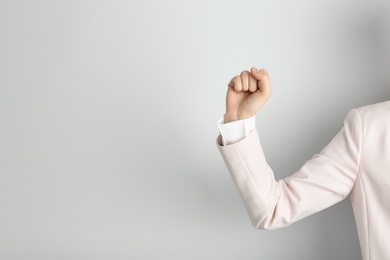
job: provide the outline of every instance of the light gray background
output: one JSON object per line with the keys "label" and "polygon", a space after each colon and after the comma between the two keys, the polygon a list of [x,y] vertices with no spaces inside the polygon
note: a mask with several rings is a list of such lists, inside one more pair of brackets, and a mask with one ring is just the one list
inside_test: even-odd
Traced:
{"label": "light gray background", "polygon": [[134,1],[0,1],[0,259],[317,259],[361,259],[352,210],[348,200],[283,229],[272,231],[258,231],[253,228],[215,144],[218,131],[215,121],[224,114],[226,86],[231,78],[253,65],[270,71],[274,95],[257,117],[257,125],[268,161],[275,171],[276,179],[288,176],[324,147],[339,130],[349,109],[389,99],[388,9],[378,1]]}

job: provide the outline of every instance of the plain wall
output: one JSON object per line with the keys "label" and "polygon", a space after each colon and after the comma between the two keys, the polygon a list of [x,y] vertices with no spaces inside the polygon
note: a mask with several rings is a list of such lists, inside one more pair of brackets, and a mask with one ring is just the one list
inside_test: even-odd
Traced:
{"label": "plain wall", "polygon": [[257,115],[256,122],[266,156],[278,179],[289,176],[329,142],[342,126],[343,120],[351,108],[390,99],[388,9],[378,1],[178,1],[133,1],[0,1],[0,259],[264,259],[334,259],[353,260],[361,258],[355,223],[349,199],[283,229],[262,232],[253,227],[215,144],[218,133],[216,122],[224,113],[227,84],[232,77],[253,66],[270,71],[273,96]]}

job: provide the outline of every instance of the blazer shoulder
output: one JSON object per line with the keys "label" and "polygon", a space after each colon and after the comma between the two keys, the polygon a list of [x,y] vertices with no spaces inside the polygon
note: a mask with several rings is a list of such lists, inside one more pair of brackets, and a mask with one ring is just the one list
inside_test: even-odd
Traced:
{"label": "blazer shoulder", "polygon": [[371,104],[357,108],[356,108],[359,112],[362,118],[362,119],[381,118],[389,118],[390,116],[390,100],[386,101],[373,104]]}
{"label": "blazer shoulder", "polygon": [[374,135],[379,135],[376,133],[385,133],[390,134],[389,121],[390,123],[390,99],[389,101],[381,102],[360,107],[356,109],[359,113],[364,131],[368,134],[370,133]]}

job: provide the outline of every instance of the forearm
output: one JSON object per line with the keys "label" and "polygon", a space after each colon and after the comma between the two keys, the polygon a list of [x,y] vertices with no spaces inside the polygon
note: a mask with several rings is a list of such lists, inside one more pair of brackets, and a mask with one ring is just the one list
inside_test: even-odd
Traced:
{"label": "forearm", "polygon": [[256,128],[255,127],[246,138],[236,143],[226,146],[217,145],[220,152],[244,204],[252,224],[256,228],[263,228],[262,224],[263,220],[267,217],[274,206],[278,197],[278,184],[275,180],[273,174],[266,161],[261,147]]}

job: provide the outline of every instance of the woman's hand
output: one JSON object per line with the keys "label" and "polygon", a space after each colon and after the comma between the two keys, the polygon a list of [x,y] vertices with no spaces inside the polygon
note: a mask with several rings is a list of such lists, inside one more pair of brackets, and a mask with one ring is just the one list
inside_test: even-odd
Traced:
{"label": "woman's hand", "polygon": [[270,84],[270,77],[267,71],[264,69],[257,70],[255,67],[251,67],[251,72],[247,71],[243,71],[240,75],[233,77],[228,85],[228,89],[226,99],[226,104],[225,123],[226,123],[247,118],[254,116],[271,96],[272,92]]}

